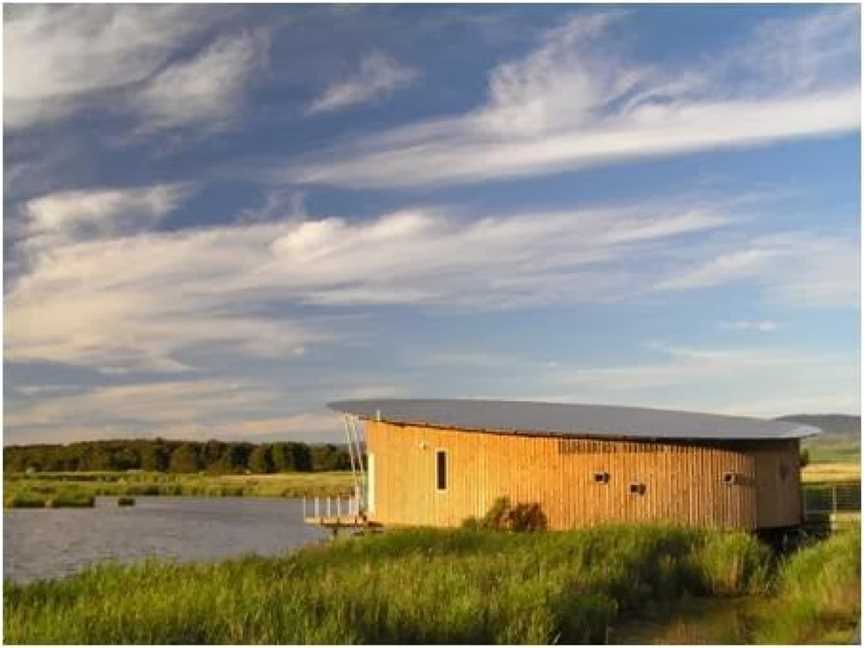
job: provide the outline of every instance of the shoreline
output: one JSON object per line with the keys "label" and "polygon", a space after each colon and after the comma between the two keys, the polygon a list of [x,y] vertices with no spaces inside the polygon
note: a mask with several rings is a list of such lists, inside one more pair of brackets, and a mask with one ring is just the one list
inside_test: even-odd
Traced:
{"label": "shoreline", "polygon": [[[119,472],[13,474],[4,476],[4,508],[28,508],[27,503],[38,508],[53,498],[63,497],[73,499],[101,496],[128,496],[251,497],[301,498],[306,497],[347,497],[352,493],[353,479],[350,472],[342,471],[296,473],[237,475],[173,474],[169,473]],[[16,505],[16,497],[20,503]]]}
{"label": "shoreline", "polygon": [[23,585],[5,583],[4,626],[7,643],[362,643],[603,643],[610,635],[618,641],[629,620],[654,615],[658,634],[642,639],[661,640],[683,614],[693,631],[707,630],[700,609],[716,607],[722,619],[729,601],[760,601],[747,608],[739,639],[767,643],[842,642],[848,633],[860,590],[860,533],[839,534],[794,551],[781,560],[749,534],[654,526],[612,526],[569,532],[509,533],[492,531],[409,529],[307,545],[278,558],[247,556],[210,563],[173,564],[159,559],[128,565],[97,565],[73,576]]}

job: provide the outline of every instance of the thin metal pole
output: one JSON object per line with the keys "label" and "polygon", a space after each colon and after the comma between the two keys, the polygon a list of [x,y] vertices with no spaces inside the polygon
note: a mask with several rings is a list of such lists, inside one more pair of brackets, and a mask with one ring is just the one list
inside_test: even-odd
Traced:
{"label": "thin metal pole", "polygon": [[348,446],[352,472],[356,488],[358,481],[355,462],[354,446],[351,434],[351,428],[349,424],[349,415],[345,414],[343,418],[344,426],[346,435],[346,439]]}
{"label": "thin metal pole", "polygon": [[360,428],[359,417],[352,416],[349,420],[353,435],[353,439],[356,446],[355,450],[357,455],[361,482],[361,488],[358,494],[358,515],[359,509],[365,499],[365,493],[367,486],[366,472],[364,467],[360,442]]}
{"label": "thin metal pole", "polygon": [[302,507],[304,521],[307,517],[307,500],[306,496],[304,496],[302,502]]}
{"label": "thin metal pole", "polygon": [[354,439],[356,446],[356,450],[360,472],[361,476],[365,478],[365,467],[363,463],[360,436],[360,428],[359,419],[356,417],[352,417],[351,424],[354,434]]}

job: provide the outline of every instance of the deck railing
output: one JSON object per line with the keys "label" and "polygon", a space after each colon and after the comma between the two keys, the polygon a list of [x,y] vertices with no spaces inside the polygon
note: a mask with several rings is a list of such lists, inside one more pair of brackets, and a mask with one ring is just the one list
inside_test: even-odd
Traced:
{"label": "deck railing", "polygon": [[363,509],[361,498],[355,495],[344,497],[340,496],[332,497],[304,497],[302,501],[303,519],[316,519],[351,518],[360,516]]}
{"label": "deck railing", "polygon": [[803,500],[803,508],[805,516],[812,514],[820,514],[850,512],[861,512],[861,487],[860,482],[837,482],[839,483],[805,484],[802,490]]}

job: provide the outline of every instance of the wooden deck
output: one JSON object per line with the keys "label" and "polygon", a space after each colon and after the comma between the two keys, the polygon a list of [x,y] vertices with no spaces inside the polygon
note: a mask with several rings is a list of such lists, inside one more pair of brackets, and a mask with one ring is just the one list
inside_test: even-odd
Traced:
{"label": "wooden deck", "polygon": [[340,530],[380,530],[383,526],[379,523],[368,520],[365,516],[351,515],[344,515],[342,516],[308,516],[304,518],[306,524],[317,526],[331,531],[334,535],[338,535]]}

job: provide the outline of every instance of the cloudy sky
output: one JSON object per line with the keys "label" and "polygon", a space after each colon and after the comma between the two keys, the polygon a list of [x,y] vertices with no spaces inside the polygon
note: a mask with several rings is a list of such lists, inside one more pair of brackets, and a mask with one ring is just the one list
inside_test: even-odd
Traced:
{"label": "cloudy sky", "polygon": [[763,416],[859,410],[859,10],[857,6],[323,6],[7,5],[4,14],[4,348],[5,444],[116,437],[331,440],[341,437],[337,418],[323,407],[329,399],[366,397],[482,397],[626,404]]}

